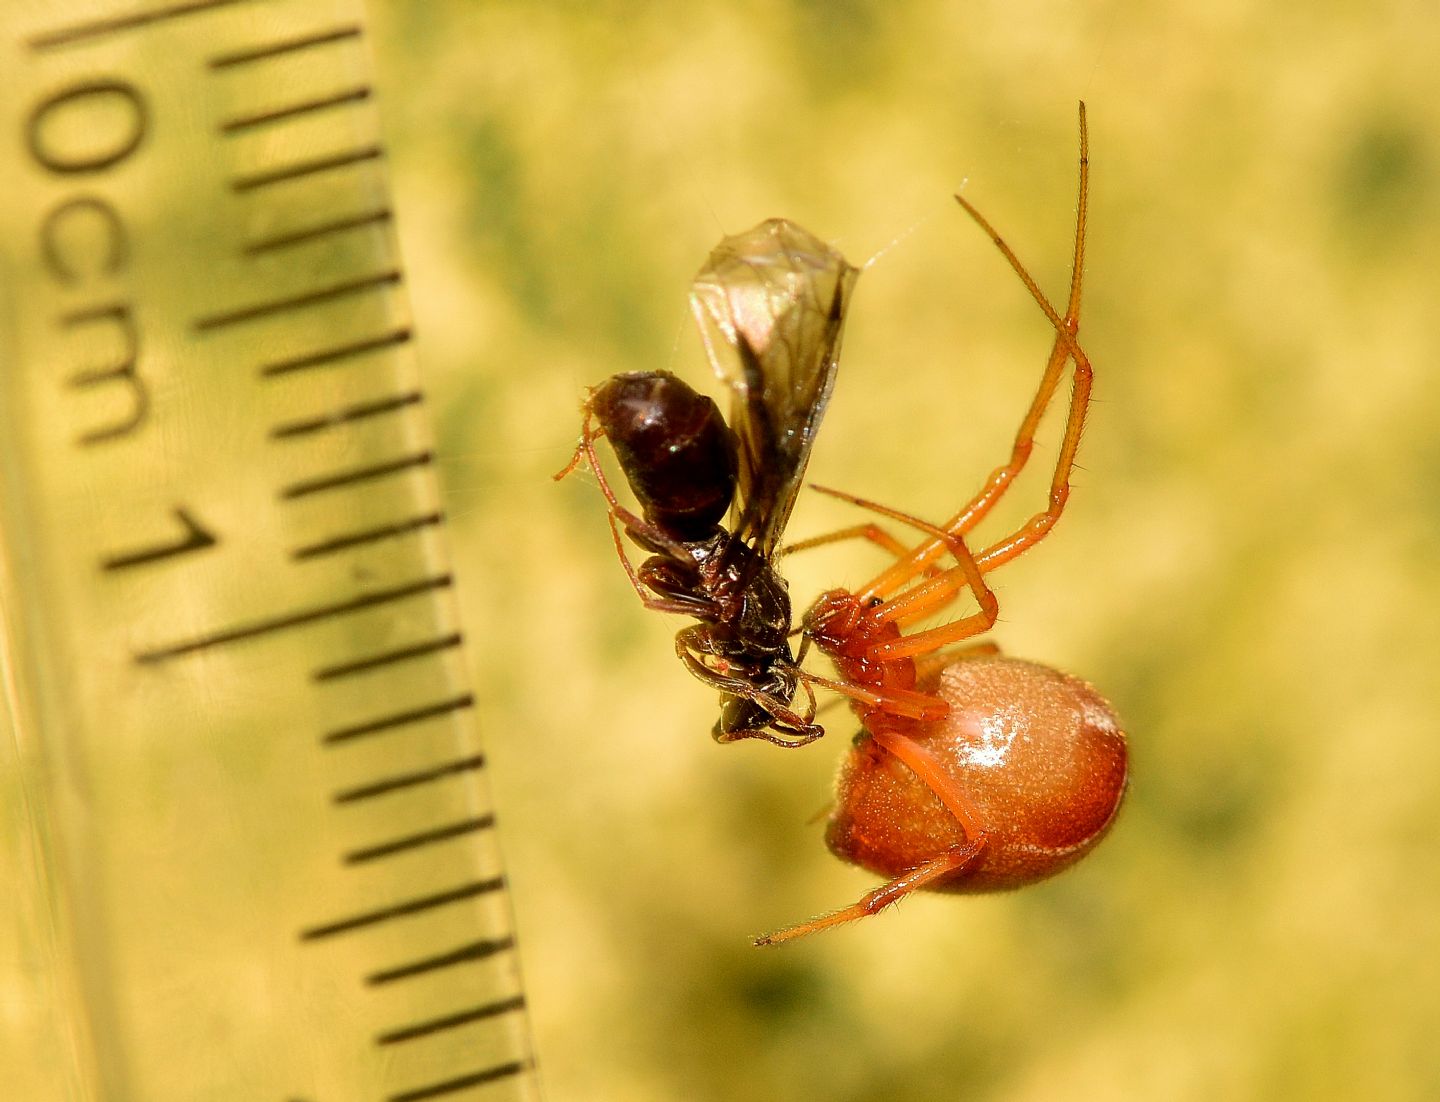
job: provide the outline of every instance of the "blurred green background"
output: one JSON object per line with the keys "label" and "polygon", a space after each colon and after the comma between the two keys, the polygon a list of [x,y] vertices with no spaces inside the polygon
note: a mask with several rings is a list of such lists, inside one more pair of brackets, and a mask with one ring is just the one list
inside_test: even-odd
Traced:
{"label": "blurred green background", "polygon": [[[722,4],[372,3],[408,274],[446,462],[445,477],[543,1068],[555,1099],[1415,1099],[1440,1097],[1440,674],[1437,555],[1440,394],[1434,324],[1440,305],[1440,19],[1431,3],[728,3]],[[671,656],[676,620],[643,611],[616,565],[593,484],[548,481],[575,443],[582,390],[615,371],[666,368],[708,380],[685,304],[689,280],[720,235],[781,214],[838,243],[857,264],[902,238],[859,282],[839,384],[810,469],[815,479],[939,519],[1003,458],[1051,342],[1044,320],[995,252],[948,198],[962,184],[1057,299],[1063,295],[1073,221],[1076,104],[1090,108],[1094,190],[1081,338],[1096,364],[1096,397],[1070,510],[1048,544],[997,575],[1005,650],[1083,675],[1115,701],[1131,732],[1134,786],[1113,836],[1075,871],[1037,888],[989,898],[915,897],[890,914],[775,951],[752,949],[748,937],[854,899],[874,882],[825,853],[816,821],[851,722],[803,753],[711,743],[714,700]],[[786,568],[798,605],[826,585],[857,583],[879,564],[874,551],[851,545],[798,558]],[[1056,437],[1052,420],[1031,471],[989,532],[1038,508]],[[845,509],[807,495],[791,524],[797,539],[854,519]]]}

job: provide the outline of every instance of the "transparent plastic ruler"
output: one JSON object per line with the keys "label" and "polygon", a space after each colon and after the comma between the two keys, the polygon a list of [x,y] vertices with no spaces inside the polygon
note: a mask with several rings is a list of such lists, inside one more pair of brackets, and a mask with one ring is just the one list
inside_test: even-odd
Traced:
{"label": "transparent plastic ruler", "polygon": [[8,0],[0,14],[0,411],[0,886],[0,1096],[22,1100],[334,1102],[537,1097],[512,924],[464,663],[423,394],[416,370],[360,3],[338,0]]}

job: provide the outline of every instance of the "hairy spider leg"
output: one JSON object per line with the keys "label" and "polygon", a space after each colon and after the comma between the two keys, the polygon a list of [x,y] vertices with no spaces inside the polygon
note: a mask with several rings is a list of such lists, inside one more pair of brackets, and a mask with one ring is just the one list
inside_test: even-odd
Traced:
{"label": "hairy spider leg", "polygon": [[933,614],[952,603],[966,587],[972,590],[980,607],[976,612],[949,624],[871,647],[865,655],[877,662],[917,657],[990,630],[998,616],[998,600],[984,579],[979,561],[969,550],[962,536],[887,506],[836,490],[816,486],[817,491],[891,518],[934,535],[953,556],[958,565],[942,572],[929,582],[921,582],[904,594],[876,605],[871,615],[880,622],[894,622],[901,627]]}
{"label": "hairy spider leg", "polygon": [[951,848],[893,880],[869,892],[854,904],[819,917],[755,938],[755,946],[777,945],[839,925],[873,915],[908,895],[962,868],[981,853],[984,841],[975,840]]}
{"label": "hairy spider leg", "polygon": [[937,697],[913,690],[895,688],[877,689],[860,684],[832,679],[803,670],[799,673],[803,680],[869,706],[870,712],[895,716],[914,721],[929,722],[943,719],[948,713],[948,705]]}
{"label": "hairy spider leg", "polygon": [[[983,853],[989,835],[979,810],[926,746],[906,732],[917,717],[905,717],[888,708],[867,717],[866,730],[874,741],[913,772],[931,790],[961,826],[965,838],[922,864],[865,894],[854,904],[755,939],[756,946],[778,944],[878,913],[904,897],[964,868]],[[868,694],[883,707],[901,693],[894,691]],[[866,691],[857,686],[830,685],[859,699]]]}
{"label": "hairy spider leg", "polygon": [[[865,651],[865,657],[880,661],[905,660],[990,630],[999,614],[999,603],[978,567],[963,537],[895,509],[826,487],[814,487],[820,491],[934,535],[944,543],[960,565],[955,567],[969,582],[981,606],[978,612],[930,632],[921,633],[936,640],[925,647],[915,648],[913,654],[892,654],[887,650],[895,644],[878,645]],[[943,719],[949,711],[949,705],[931,694],[909,689],[883,689],[819,676],[802,670],[801,675],[806,680],[868,706],[871,712],[922,723]],[[884,621],[884,605],[878,605],[870,614]],[[867,728],[874,732],[873,716],[867,716]]]}
{"label": "hairy spider leg", "polygon": [[965,838],[924,863],[867,893],[856,903],[819,917],[754,939],[757,946],[777,944],[875,914],[909,894],[963,868],[983,852],[988,837],[979,812],[926,748],[902,733],[881,724],[870,730],[872,738],[914,772],[936,795],[962,826]]}
{"label": "hairy spider leg", "polygon": [[[888,551],[898,559],[909,555],[912,549],[888,531],[873,523],[867,522],[826,533],[784,546],[781,553],[786,555],[852,539],[862,539],[875,544]],[[812,483],[811,489],[823,489]]]}
{"label": "hairy spider leg", "polygon": [[[779,554],[786,555],[852,539],[861,539],[875,544],[887,551],[898,560],[910,555],[912,549],[887,530],[872,522],[867,522],[813,537],[784,546]],[[926,578],[940,574],[940,568],[931,562],[920,569]],[[812,483],[810,488],[823,491],[825,489]]]}
{"label": "hairy spider leg", "polygon": [[[1056,330],[1056,338],[1039,386],[1014,440],[1010,461],[993,471],[978,494],[942,527],[949,531],[965,535],[994,507],[1024,467],[1031,454],[1038,425],[1055,394],[1066,362],[1075,361],[1071,400],[1063,442],[1051,484],[1048,508],[1010,535],[975,556],[985,572],[1004,564],[1041,540],[1054,525],[1068,498],[1070,478],[1088,404],[1093,373],[1089,360],[1077,345],[1088,203],[1089,164],[1086,114],[1083,102],[1079,106],[1080,154],[1076,228],[1067,314],[1061,318],[1003,238],[968,200],[957,194],[957,202],[993,240]],[[881,573],[861,591],[863,596],[886,597],[926,570],[947,549],[940,540],[926,540]]]}
{"label": "hairy spider leg", "polygon": [[[833,489],[816,486],[816,490],[929,533],[940,539],[959,563],[955,570],[962,574],[973,589],[981,607],[979,611],[934,632],[935,642],[915,649],[913,654],[890,654],[881,646],[869,647],[865,656],[882,661],[903,660],[982,633],[991,627],[998,615],[998,600],[986,582],[962,536],[948,532],[910,514]],[[826,678],[801,670],[803,679],[868,706],[870,711],[913,721],[930,722],[942,719],[949,710],[945,702],[930,694],[899,688],[881,688]],[[884,605],[880,605],[871,613],[883,620]],[[936,603],[937,608],[955,599],[953,594]]]}
{"label": "hairy spider leg", "polygon": [[999,656],[1002,652],[1000,646],[992,641],[983,641],[914,657],[917,681],[922,682],[954,663],[966,659]]}
{"label": "hairy spider leg", "polygon": [[[890,688],[882,690],[826,679],[813,678],[819,684],[869,706],[864,725],[875,742],[910,769],[939,799],[962,826],[964,841],[870,893],[851,906],[758,940],[756,944],[773,944],[872,914],[927,884],[960,869],[983,851],[986,833],[980,813],[958,785],[936,761],[931,752],[909,735],[908,729],[915,724],[941,720],[950,710],[946,702],[927,693]],[[998,615],[998,602],[960,534],[946,532],[901,511],[830,489],[816,487],[823,492],[941,537],[959,565],[954,569],[966,577],[982,607],[979,611],[943,628],[913,636],[924,645],[910,653],[892,654],[884,647],[871,647],[867,656],[883,661],[906,660],[989,630]],[[871,612],[883,621],[884,605]],[[954,599],[952,594],[942,604]]]}
{"label": "hairy spider leg", "polygon": [[[948,708],[940,699],[929,694],[895,689],[882,691],[867,689],[862,686],[830,679],[801,670],[802,680],[837,693],[837,697],[816,708],[817,714],[843,703],[845,698],[869,705],[890,714],[921,721],[933,721],[944,717]],[[998,644],[987,641],[916,656],[912,659],[915,666],[917,683],[922,682],[956,661],[1000,655],[1001,649]]]}

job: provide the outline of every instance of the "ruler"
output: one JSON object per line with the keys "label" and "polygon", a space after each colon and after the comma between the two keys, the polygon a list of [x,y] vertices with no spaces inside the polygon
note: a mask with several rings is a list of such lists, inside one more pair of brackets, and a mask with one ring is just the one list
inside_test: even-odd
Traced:
{"label": "ruler", "polygon": [[282,1102],[538,1098],[511,917],[467,676],[423,390],[419,382],[359,0],[107,0],[8,0],[0,31],[0,598],[5,706],[0,714],[0,881],[11,902],[0,928],[0,1075],[6,1098]]}

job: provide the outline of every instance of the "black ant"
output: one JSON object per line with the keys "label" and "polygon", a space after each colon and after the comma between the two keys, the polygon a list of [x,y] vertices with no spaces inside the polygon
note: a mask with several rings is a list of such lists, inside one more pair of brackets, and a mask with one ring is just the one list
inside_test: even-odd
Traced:
{"label": "black ant", "polygon": [[[773,567],[778,544],[799,490],[815,435],[833,386],[847,306],[858,272],[835,250],[793,223],[775,218],[721,242],[695,280],[690,300],[713,367],[735,396],[730,426],[713,402],[667,371],[617,374],[592,390],[585,405],[581,440],[571,461],[555,478],[563,478],[587,460],[606,499],[616,551],[645,608],[691,616],[700,622],[677,633],[676,652],[693,675],[721,692],[721,714],[712,734],[721,743],[756,737],[784,747],[800,747],[821,736],[813,690],[803,715],[791,706],[804,676],[791,647],[791,605],[786,584]],[[594,441],[607,437],[643,513],[639,517],[618,502],[597,459]],[[628,560],[620,536],[621,529],[650,556],[637,568]],[[734,504],[736,517],[730,529],[722,523]]]}

